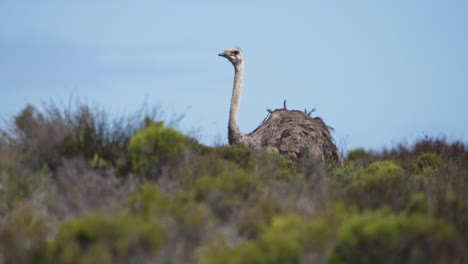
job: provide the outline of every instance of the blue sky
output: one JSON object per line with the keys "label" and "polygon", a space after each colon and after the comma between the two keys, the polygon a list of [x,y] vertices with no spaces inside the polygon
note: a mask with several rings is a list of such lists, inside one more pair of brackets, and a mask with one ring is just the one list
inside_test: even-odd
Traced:
{"label": "blue sky", "polygon": [[116,113],[133,113],[145,103],[159,105],[171,112],[186,114],[179,128],[185,131],[198,130],[203,143],[226,142],[227,123],[232,84],[233,68],[226,60],[217,56],[225,47],[237,45],[243,48],[245,59],[245,82],[239,119],[242,132],[247,133],[255,129],[267,114],[266,109],[280,108],[285,98],[290,109],[318,108],[315,113],[335,128],[334,138],[347,149],[361,147],[377,149],[404,141],[410,142],[425,136],[444,136],[452,140],[468,141],[468,1],[458,0],[328,1],[181,1],[89,1],[36,1],[0,0],[0,118],[8,119],[29,103],[39,105],[44,101],[52,100],[66,103],[71,94]]}

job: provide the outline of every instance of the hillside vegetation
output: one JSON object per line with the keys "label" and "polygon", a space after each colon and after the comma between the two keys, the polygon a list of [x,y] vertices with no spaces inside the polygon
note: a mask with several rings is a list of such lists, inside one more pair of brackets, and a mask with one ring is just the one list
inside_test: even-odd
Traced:
{"label": "hillside vegetation", "polygon": [[41,110],[29,105],[12,119],[0,136],[0,263],[195,263],[202,264],[233,263],[468,263],[468,147],[464,143],[427,138],[410,145],[398,145],[380,152],[371,152],[361,149],[349,151],[344,167],[323,166],[312,159],[299,163],[270,152],[253,152],[240,145],[207,147],[158,120],[152,111],[143,111],[127,118],[111,118],[104,111],[80,104],[64,109],[50,103]]}

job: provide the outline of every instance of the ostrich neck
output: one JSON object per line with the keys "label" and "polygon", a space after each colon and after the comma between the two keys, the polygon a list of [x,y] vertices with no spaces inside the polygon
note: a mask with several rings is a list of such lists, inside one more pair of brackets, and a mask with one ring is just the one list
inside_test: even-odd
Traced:
{"label": "ostrich neck", "polygon": [[240,100],[242,91],[242,86],[244,71],[244,67],[242,62],[239,64],[234,66],[235,70],[234,83],[230,110],[228,128],[228,136],[229,144],[233,144],[240,143],[241,141],[242,134],[241,134],[238,122],[238,117],[240,104]]}

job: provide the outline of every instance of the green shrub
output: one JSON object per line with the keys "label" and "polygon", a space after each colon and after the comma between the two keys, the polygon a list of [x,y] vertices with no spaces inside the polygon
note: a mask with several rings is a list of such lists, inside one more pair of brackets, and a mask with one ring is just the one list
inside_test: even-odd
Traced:
{"label": "green shrub", "polygon": [[398,185],[404,177],[403,170],[399,166],[389,160],[384,162],[376,162],[372,164],[366,169],[363,172],[353,183],[357,187],[359,187],[369,191],[373,191],[374,190],[378,192],[388,189],[392,190],[396,187],[400,187]]}
{"label": "green shrub", "polygon": [[274,217],[284,210],[281,205],[282,204],[277,203],[270,199],[261,199],[256,203],[254,207],[248,209],[239,219],[237,223],[238,229],[240,234],[245,236],[249,238],[257,238],[263,228],[270,225],[273,218]]}
{"label": "green shrub", "polygon": [[199,255],[196,263],[199,264],[264,264],[268,263],[266,259],[264,254],[257,244],[249,241],[242,244],[234,248],[230,248],[225,245],[224,241],[216,241],[211,246]]}
{"label": "green shrub", "polygon": [[306,221],[301,217],[296,215],[287,216],[275,217],[272,221],[271,225],[262,233],[257,243],[260,249],[265,253],[266,263],[300,263],[303,255],[303,229]]}
{"label": "green shrub", "polygon": [[253,152],[249,148],[244,145],[240,144],[233,145],[228,145],[219,147],[215,149],[215,154],[219,157],[226,160],[233,162],[242,168],[247,169],[252,168],[253,164],[253,156],[254,158]]}
{"label": "green shrub", "polygon": [[[270,152],[266,154],[270,157],[268,162],[274,164],[274,172],[272,173],[275,177],[275,179],[289,181],[299,176],[303,176],[304,169],[302,165],[298,161],[292,160],[278,153],[274,152]],[[262,166],[267,166],[266,164],[264,165]],[[270,177],[272,175],[267,175]]]}
{"label": "green shrub", "polygon": [[217,175],[207,175],[199,177],[194,184],[193,189],[196,200],[207,203],[216,215],[224,219],[232,213],[235,208],[247,202],[252,195],[256,194],[261,187],[261,182],[258,177],[242,169],[234,169],[230,171],[224,171]]}
{"label": "green shrub", "polygon": [[367,155],[366,151],[362,148],[357,148],[359,149],[355,149],[348,152],[347,159],[349,161],[357,160],[362,159],[367,157]]}
{"label": "green shrub", "polygon": [[452,192],[448,192],[438,199],[434,211],[435,216],[443,219],[455,226],[457,231],[462,239],[466,245],[468,242],[468,197],[457,194]]}
{"label": "green shrub", "polygon": [[171,213],[177,223],[182,225],[190,231],[196,231],[201,230],[202,225],[206,225],[212,216],[209,209],[204,204],[196,202],[192,194],[188,192],[180,191],[177,194],[172,207]]}
{"label": "green shrub", "polygon": [[405,212],[410,215],[411,214],[415,214],[428,215],[429,217],[431,209],[428,201],[424,193],[417,193],[412,195],[410,200],[406,207]]}
{"label": "green shrub", "polygon": [[351,162],[347,162],[343,167],[335,168],[335,169],[332,174],[332,179],[333,179],[337,182],[345,186],[348,186],[360,177],[365,173],[365,168],[358,164],[359,163]]}
{"label": "green shrub", "polygon": [[351,176],[353,180],[349,187],[349,192],[351,196],[357,199],[356,202],[367,207],[377,208],[385,204],[389,204],[393,207],[400,208],[406,203],[407,196],[409,195],[405,182],[406,178],[402,169],[392,161],[385,161],[383,162],[373,162],[368,168],[357,170],[357,174]]}
{"label": "green shrub", "polygon": [[241,168],[249,170],[253,170],[268,173],[268,177],[274,175],[276,179],[288,180],[301,173],[303,169],[300,163],[287,158],[275,152],[261,151],[256,152],[241,144],[234,145],[223,146],[215,148],[214,155],[215,160],[219,158],[232,162]]}
{"label": "green shrub", "polygon": [[335,227],[329,222],[329,219],[324,218],[322,219],[318,219],[310,222],[305,225],[304,232],[304,237],[305,245],[308,250],[315,251],[325,251],[329,245],[333,242],[334,235],[334,231]]}
{"label": "green shrub", "polygon": [[296,215],[275,217],[272,222],[264,231],[258,239],[252,241],[248,241],[237,246],[231,248],[219,242],[207,249],[199,259],[198,263],[203,264],[230,263],[255,263],[264,264],[301,263],[303,252],[301,227],[304,225],[304,219]]}
{"label": "green shrub", "polygon": [[166,194],[162,193],[162,192],[158,186],[153,184],[140,184],[136,192],[132,193],[128,196],[128,202],[132,213],[138,216],[142,216],[146,219],[151,219],[156,217],[160,217],[164,215],[169,214],[171,207],[170,201]]}
{"label": "green shrub", "polygon": [[131,162],[131,166],[134,171],[143,172],[149,174],[156,172],[156,175],[160,173],[161,166],[167,165],[171,162],[176,162],[180,159],[182,152],[188,148],[191,141],[190,139],[171,127],[165,127],[161,121],[156,123],[152,123],[142,130],[136,133],[131,139],[129,145],[129,151]]}
{"label": "green shrub", "polygon": [[0,164],[0,214],[4,210],[13,207],[13,203],[25,200],[31,197],[32,194],[44,187],[44,179],[49,176],[50,172],[46,169],[44,169],[33,172],[27,169],[22,169],[14,164],[4,165]]}
{"label": "green shrub", "polygon": [[455,241],[455,231],[452,226],[443,221],[430,218],[419,214],[407,215],[403,214],[397,215],[387,215],[380,213],[367,214],[357,215],[347,220],[343,225],[340,231],[336,245],[327,258],[327,263],[440,263],[449,262]]}
{"label": "green shrub", "polygon": [[89,263],[88,260],[104,261],[98,263],[105,263],[126,262],[134,256],[135,252],[144,253],[151,256],[162,246],[165,241],[165,231],[161,225],[154,221],[146,221],[140,218],[123,215],[116,217],[106,216],[100,213],[90,213],[80,218],[68,220],[61,225],[58,233],[50,244],[47,257],[47,263]]}
{"label": "green shrub", "polygon": [[438,169],[442,167],[443,161],[440,156],[434,153],[423,153],[414,160],[412,164],[412,171],[417,174],[431,174]]}
{"label": "green shrub", "polygon": [[2,248],[3,259],[4,263],[35,263],[42,258],[46,246],[47,237],[52,229],[47,224],[47,220],[37,215],[34,209],[31,205],[21,203],[17,203],[11,213],[0,226],[0,248]]}

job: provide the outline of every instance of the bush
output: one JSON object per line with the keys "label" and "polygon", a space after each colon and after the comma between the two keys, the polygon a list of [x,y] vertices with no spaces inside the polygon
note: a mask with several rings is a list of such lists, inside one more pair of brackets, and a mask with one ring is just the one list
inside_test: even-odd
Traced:
{"label": "bush", "polygon": [[275,217],[272,222],[257,240],[253,241],[248,241],[235,247],[230,248],[222,243],[216,243],[205,252],[199,259],[198,263],[206,264],[227,263],[266,263],[264,264],[300,263],[303,252],[303,248],[301,242],[301,227],[304,223],[304,219],[298,216],[291,215],[282,217]]}
{"label": "bush", "polygon": [[407,215],[415,214],[419,214],[423,215],[430,216],[431,212],[431,208],[429,203],[424,193],[417,193],[412,195],[410,200],[406,207],[405,211]]}
{"label": "bush", "polygon": [[218,175],[205,175],[198,178],[195,183],[194,188],[195,199],[208,204],[217,216],[224,220],[238,207],[248,202],[250,197],[256,194],[261,187],[261,183],[258,177],[242,169],[234,169],[231,171],[225,171]]}
{"label": "bush", "polygon": [[132,193],[128,196],[128,201],[131,212],[136,215],[144,217],[146,219],[153,219],[167,214],[171,211],[171,206],[169,198],[165,194],[161,192],[160,188],[156,185],[150,184],[141,184],[136,192]]}
{"label": "bush", "polygon": [[241,144],[222,146],[215,149],[215,153],[218,157],[226,160],[231,161],[241,167],[241,168],[248,169],[252,168],[253,164],[253,158],[254,156],[251,150],[247,147]]}
{"label": "bush", "polygon": [[132,116],[111,119],[106,111],[82,103],[78,100],[72,101],[68,108],[64,109],[54,103],[44,104],[42,111],[31,105],[26,106],[13,120],[7,131],[2,131],[2,136],[8,139],[21,155],[23,164],[34,170],[46,166],[53,170],[60,165],[62,158],[81,157],[93,162],[98,167],[106,167],[110,165],[116,165],[126,154],[129,141],[131,136],[144,125],[143,115],[150,120],[159,115],[156,109],[149,110],[144,107]]}
{"label": "bush", "polygon": [[103,263],[127,262],[133,259],[140,254],[147,256],[153,256],[165,241],[165,231],[161,225],[154,221],[146,221],[140,218],[123,215],[115,217],[107,216],[100,213],[90,213],[80,218],[68,220],[62,224],[57,235],[50,244],[47,257],[46,262],[51,263],[90,263],[87,261]]}
{"label": "bush", "polygon": [[131,139],[129,145],[129,151],[131,162],[132,171],[141,172],[147,176],[152,175],[157,176],[161,174],[163,166],[169,165],[169,163],[176,163],[181,158],[183,151],[187,149],[191,141],[190,139],[171,127],[165,127],[161,121],[156,123],[152,123],[142,130],[136,133]]}
{"label": "bush", "polygon": [[289,216],[275,217],[272,221],[271,225],[264,231],[257,242],[259,247],[265,255],[266,263],[300,263],[303,255],[303,229],[305,221],[302,217],[294,215]]}
{"label": "bush", "polygon": [[275,202],[270,199],[265,199],[265,198],[258,201],[255,205],[244,212],[240,217],[237,224],[238,228],[240,234],[245,236],[250,239],[255,238],[259,236],[263,228],[270,225],[273,217],[277,215],[284,210],[280,204]]}
{"label": "bush", "polygon": [[437,154],[433,153],[423,153],[414,160],[412,166],[412,171],[417,174],[432,174],[437,170],[442,167],[443,162],[441,158]]}
{"label": "bush", "polygon": [[452,246],[455,244],[455,231],[452,226],[443,221],[429,218],[418,214],[409,215],[387,215],[380,213],[368,214],[357,215],[351,218],[344,223],[339,234],[337,244],[331,252],[327,259],[326,263],[453,263],[456,258],[452,255],[455,251]]}
{"label": "bush", "polygon": [[3,259],[4,263],[35,263],[42,257],[46,248],[47,237],[50,233],[51,229],[47,224],[47,220],[37,214],[31,205],[22,203],[16,203],[13,211],[7,218],[5,222],[0,224],[0,248],[3,253]]}
{"label": "bush", "polygon": [[15,164],[4,165],[0,163],[0,214],[6,213],[9,209],[13,207],[14,203],[24,201],[30,198],[32,195],[45,187],[45,179],[49,176],[50,172],[46,169],[39,170],[35,172],[32,172],[28,169],[20,168]]}
{"label": "bush", "polygon": [[373,208],[377,208],[385,204],[388,204],[395,208],[402,208],[406,202],[409,194],[406,187],[404,171],[397,165],[393,162],[389,161],[383,162],[375,162],[365,169],[360,169],[356,175],[350,175],[354,178],[349,187],[349,193],[356,198],[359,204]]}
{"label": "bush", "polygon": [[353,162],[348,162],[344,166],[340,168],[336,168],[333,172],[331,176],[332,179],[337,182],[344,186],[348,186],[360,177],[365,173],[365,168],[357,163]]}
{"label": "bush", "polygon": [[362,159],[367,157],[367,154],[363,148],[359,148],[349,151],[349,152],[347,156],[347,160],[350,161]]}

